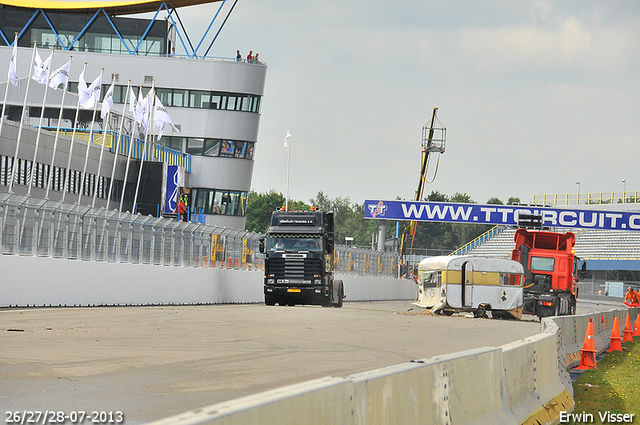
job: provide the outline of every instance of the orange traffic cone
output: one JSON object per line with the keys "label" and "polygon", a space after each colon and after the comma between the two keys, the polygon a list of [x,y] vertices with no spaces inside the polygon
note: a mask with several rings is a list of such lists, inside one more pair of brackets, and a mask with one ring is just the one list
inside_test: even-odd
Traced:
{"label": "orange traffic cone", "polygon": [[593,330],[593,324],[591,319],[590,319],[584,341],[583,348],[579,350],[582,352],[581,358],[579,366],[574,369],[580,370],[586,370],[594,368],[597,369],[596,360],[596,353]]}
{"label": "orange traffic cone", "polygon": [[634,328],[633,331],[632,336],[640,336],[640,314],[637,314],[636,320],[634,324]]}
{"label": "orange traffic cone", "polygon": [[612,334],[610,338],[611,342],[609,347],[608,352],[617,351],[622,351],[621,342],[622,338],[620,335],[620,330],[618,317],[616,316],[614,319]]}
{"label": "orange traffic cone", "polygon": [[626,342],[633,341],[632,330],[629,312],[627,312],[624,331],[624,338],[623,336],[622,342]]}

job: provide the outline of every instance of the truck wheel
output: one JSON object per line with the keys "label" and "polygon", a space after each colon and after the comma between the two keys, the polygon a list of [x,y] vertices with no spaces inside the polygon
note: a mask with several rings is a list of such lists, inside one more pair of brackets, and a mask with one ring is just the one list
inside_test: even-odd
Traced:
{"label": "truck wheel", "polygon": [[344,290],[343,284],[344,283],[340,282],[338,296],[338,302],[333,304],[333,306],[337,308],[341,308],[343,306]]}
{"label": "truck wheel", "polygon": [[265,293],[265,304],[268,306],[273,306],[276,304],[276,300],[274,295],[266,295]]}

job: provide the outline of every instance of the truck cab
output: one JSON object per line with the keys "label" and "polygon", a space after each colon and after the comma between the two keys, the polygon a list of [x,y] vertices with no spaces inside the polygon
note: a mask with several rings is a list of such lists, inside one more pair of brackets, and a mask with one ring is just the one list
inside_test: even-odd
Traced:
{"label": "truck cab", "polygon": [[265,304],[272,305],[314,304],[329,307],[341,307],[344,296],[343,282],[334,279],[334,217],[332,212],[314,210],[308,211],[291,211],[281,210],[273,212],[269,229],[265,237],[260,239],[259,251],[265,254],[265,267],[264,286]]}
{"label": "truck cab", "polygon": [[512,259],[521,263],[525,270],[524,297],[524,312],[542,317],[575,314],[578,291],[577,283],[579,276],[579,271],[585,269],[585,263],[579,265],[580,259],[576,257],[573,248],[575,244],[575,236],[572,232],[562,233],[522,229],[517,230],[514,237],[515,247],[512,253]]}

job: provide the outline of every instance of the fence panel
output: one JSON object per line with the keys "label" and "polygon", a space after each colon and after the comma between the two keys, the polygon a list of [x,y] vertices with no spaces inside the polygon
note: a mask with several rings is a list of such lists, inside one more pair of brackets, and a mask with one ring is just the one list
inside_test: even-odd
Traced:
{"label": "fence panel", "polygon": [[[58,202],[47,202],[16,195],[0,195],[0,253],[4,255],[33,255],[89,261],[123,262],[190,267],[212,267],[242,270],[264,270],[265,254],[259,252],[259,240],[263,234],[236,229],[220,228],[199,223],[187,223],[160,217],[143,216]],[[398,255],[394,253],[382,253],[360,248],[335,245],[334,271],[341,275],[395,277],[397,273]]]}

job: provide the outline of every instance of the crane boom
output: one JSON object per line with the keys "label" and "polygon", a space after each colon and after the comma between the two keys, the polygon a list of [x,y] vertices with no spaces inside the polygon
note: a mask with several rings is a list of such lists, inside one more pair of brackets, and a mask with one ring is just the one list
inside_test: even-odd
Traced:
{"label": "crane boom", "polygon": [[[422,133],[422,147],[421,168],[418,187],[415,193],[414,201],[422,201],[424,194],[424,186],[428,183],[427,174],[430,155],[432,153],[442,154],[445,150],[446,129],[442,126],[438,127],[435,125],[440,122],[437,118],[438,107],[434,107],[432,117],[429,125],[423,126]],[[411,221],[405,228],[400,244],[401,260],[401,265],[406,268],[404,257],[406,253],[406,249],[410,238],[412,248],[415,234],[417,222]],[[432,181],[436,178],[439,160]]]}

